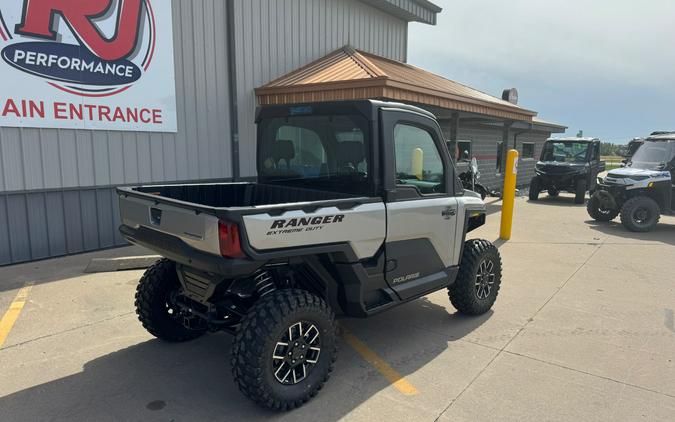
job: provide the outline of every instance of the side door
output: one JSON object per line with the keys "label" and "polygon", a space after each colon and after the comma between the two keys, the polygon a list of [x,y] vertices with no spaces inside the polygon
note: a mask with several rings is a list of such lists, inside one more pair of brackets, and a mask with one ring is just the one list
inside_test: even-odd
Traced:
{"label": "side door", "polygon": [[589,191],[593,191],[596,187],[597,183],[597,178],[598,174],[604,171],[604,163],[601,163],[600,158],[600,142],[593,142],[590,147],[591,149],[589,156],[590,158],[589,167],[590,165],[590,171],[589,178],[587,186]]}
{"label": "side door", "polygon": [[456,271],[457,262],[453,262],[458,219],[458,202],[455,196],[454,169],[439,127],[435,120],[414,112],[382,110],[382,148],[385,153],[384,174],[386,197],[387,230],[385,243],[386,265],[386,281],[402,300],[414,298],[443,287],[449,283],[449,275]]}

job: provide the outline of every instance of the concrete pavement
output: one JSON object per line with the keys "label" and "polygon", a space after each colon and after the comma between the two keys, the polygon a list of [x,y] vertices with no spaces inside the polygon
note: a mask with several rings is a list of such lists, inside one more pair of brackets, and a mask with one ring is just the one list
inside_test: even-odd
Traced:
{"label": "concrete pavement", "polygon": [[[505,266],[501,292],[492,313],[474,319],[457,315],[442,291],[367,320],[344,320],[340,323],[418,390],[418,395],[404,395],[348,345],[343,342],[334,374],[317,398],[296,412],[277,414],[261,410],[239,395],[229,372],[230,338],[224,334],[210,335],[188,344],[168,345],[152,338],[142,329],[133,312],[133,293],[142,271],[84,274],[83,270],[93,257],[134,255],[125,249],[0,268],[0,315],[6,311],[25,282],[34,282],[25,307],[0,351],[0,421],[67,420],[193,421],[198,420],[453,420],[675,420],[675,269],[675,217],[666,217],[654,233],[632,235],[616,223],[600,224],[590,221],[583,206],[574,206],[571,195],[532,203],[518,198],[512,241],[499,244]],[[497,240],[499,214],[495,211],[473,236]],[[489,208],[498,212],[498,203]]]}

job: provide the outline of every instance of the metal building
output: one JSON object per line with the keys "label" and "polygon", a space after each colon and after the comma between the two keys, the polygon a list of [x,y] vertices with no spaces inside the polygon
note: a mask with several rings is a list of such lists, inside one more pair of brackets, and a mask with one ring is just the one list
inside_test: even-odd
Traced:
{"label": "metal building", "polygon": [[[176,132],[81,129],[0,125],[0,265],[15,263],[124,245],[117,229],[119,222],[115,186],[124,185],[232,179],[255,177],[255,136],[254,115],[259,99],[256,89],[347,46],[391,63],[406,63],[409,22],[434,25],[441,9],[427,0],[189,0],[161,0],[163,8],[170,3],[175,90]],[[515,139],[521,146],[530,141],[539,146],[548,133],[564,130],[561,126],[535,120],[536,112],[497,115],[461,108],[449,102],[429,108],[440,116],[449,140],[472,141],[472,155],[477,155],[486,175],[492,174],[488,168],[498,161],[497,142]],[[4,22],[0,18],[0,45],[9,38],[16,22]],[[400,98],[381,93],[371,97],[391,98],[418,103],[416,97]],[[12,69],[0,61],[0,78]],[[158,0],[142,0],[148,12]],[[149,12],[146,25],[155,26],[154,17]],[[482,99],[487,104],[501,99],[487,96]],[[147,40],[154,50],[154,37]]]}

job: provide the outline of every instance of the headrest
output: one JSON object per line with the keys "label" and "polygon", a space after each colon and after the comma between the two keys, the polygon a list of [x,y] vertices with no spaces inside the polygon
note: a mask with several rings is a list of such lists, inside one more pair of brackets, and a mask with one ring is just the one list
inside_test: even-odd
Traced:
{"label": "headrest", "polygon": [[365,160],[365,151],[364,144],[359,141],[348,141],[344,142],[340,142],[338,145],[338,149],[339,161],[344,164],[350,164],[355,165]]}
{"label": "headrest", "polygon": [[276,162],[283,160],[289,161],[295,158],[295,152],[294,143],[290,140],[277,140],[274,144],[273,152],[273,156]]}

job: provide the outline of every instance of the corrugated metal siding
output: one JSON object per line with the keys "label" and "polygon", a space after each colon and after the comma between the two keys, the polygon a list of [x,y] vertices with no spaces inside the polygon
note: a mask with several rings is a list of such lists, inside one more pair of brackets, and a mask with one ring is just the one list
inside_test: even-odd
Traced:
{"label": "corrugated metal siding", "polygon": [[264,84],[325,55],[347,44],[362,50],[401,61],[406,61],[407,39],[407,22],[357,0],[235,0],[234,19],[237,25],[235,34],[237,93],[237,100],[239,116],[239,132],[241,176],[255,176],[255,156],[256,132],[254,123],[256,103],[254,89]]}
{"label": "corrugated metal siding", "polygon": [[231,177],[228,77],[228,61],[226,45],[226,3],[220,0],[173,1],[174,44],[178,124],[179,132],[163,134],[0,127],[0,192],[79,187],[106,186],[128,183],[140,183]]}
{"label": "corrugated metal siding", "polygon": [[90,189],[40,192],[0,195],[0,265],[106,248],[125,244],[117,229],[120,225],[117,196],[112,188]]}
{"label": "corrugated metal siding", "polygon": [[480,183],[491,189],[499,188],[503,182],[502,176],[496,173],[497,153],[497,143],[502,140],[502,129],[470,127],[463,127],[460,121],[457,137],[458,140],[468,140],[472,141],[472,156],[477,157],[478,164],[481,175]]}
{"label": "corrugated metal siding", "polygon": [[[472,149],[471,154],[477,158],[481,176],[480,183],[491,189],[500,190],[503,185],[503,175],[496,173],[497,155],[497,146],[503,137],[501,129],[476,126],[463,127],[460,121],[457,140],[472,140]],[[522,156],[522,143],[527,142],[535,144],[534,159],[520,159],[518,171],[517,186],[520,188],[529,186],[531,180],[534,175],[534,167],[540,155],[544,142],[552,135],[547,132],[534,132],[517,135],[517,149]],[[449,121],[441,121],[441,127],[449,138]],[[457,166],[459,172],[468,171],[468,164],[460,162]],[[513,148],[514,131],[510,131],[508,149]]]}
{"label": "corrugated metal siding", "polygon": [[20,128],[0,128],[0,265],[104,248],[124,244],[118,233],[119,220],[116,197],[111,185],[227,178],[232,176],[230,141],[226,3],[220,0],[173,1],[173,16],[178,132],[174,134]]}
{"label": "corrugated metal siding", "polygon": [[517,139],[517,149],[522,157],[523,155],[523,143],[534,143],[534,157],[530,159],[524,158],[521,159],[519,163],[519,171],[517,181],[517,186],[522,187],[529,186],[532,178],[535,176],[535,165],[541,155],[542,150],[545,142],[551,135],[552,133],[536,132],[519,135]]}

